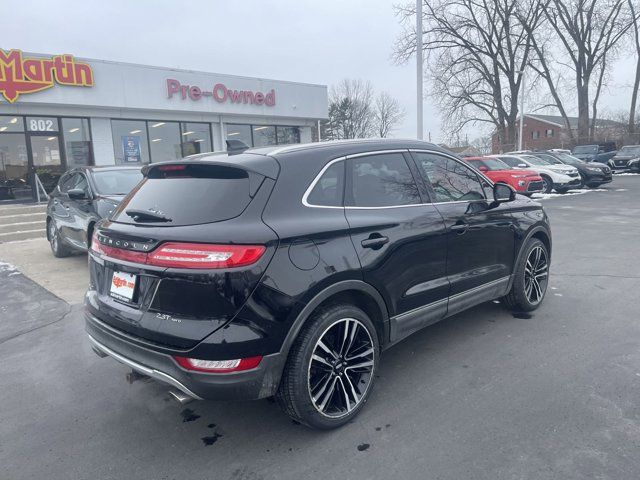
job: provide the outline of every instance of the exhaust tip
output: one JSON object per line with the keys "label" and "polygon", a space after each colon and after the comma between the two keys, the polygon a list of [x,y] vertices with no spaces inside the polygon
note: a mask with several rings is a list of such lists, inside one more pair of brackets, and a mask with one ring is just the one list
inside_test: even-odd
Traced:
{"label": "exhaust tip", "polygon": [[195,400],[194,398],[178,390],[169,390],[170,395],[181,405],[185,405]]}

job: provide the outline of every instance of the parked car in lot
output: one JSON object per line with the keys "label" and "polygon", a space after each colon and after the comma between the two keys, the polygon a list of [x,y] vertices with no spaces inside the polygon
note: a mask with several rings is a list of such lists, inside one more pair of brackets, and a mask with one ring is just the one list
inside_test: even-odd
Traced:
{"label": "parked car in lot", "polygon": [[254,399],[275,396],[287,414],[308,426],[325,429],[341,426],[358,414],[369,397],[379,367],[381,351],[422,328],[482,302],[500,298],[510,308],[527,312],[540,306],[546,293],[551,250],[551,234],[546,214],[539,203],[518,195],[506,184],[495,184],[443,149],[425,142],[393,140],[357,140],[250,149],[238,154],[201,154],[178,161],[145,165],[143,181],[95,231],[89,257],[90,285],[85,298],[86,330],[94,350],[101,356],[111,356],[135,371],[170,385],[180,399]]}
{"label": "parked car in lot", "polygon": [[638,168],[640,157],[640,145],[629,145],[627,146],[623,146],[609,162],[609,165],[616,171],[624,171],[632,169],[637,170]]}
{"label": "parked car in lot", "polygon": [[82,167],[70,170],[60,177],[58,184],[51,193],[47,208],[46,226],[48,240],[55,257],[65,257],[76,251],[86,251],[89,247],[94,225],[112,212],[125,195],[129,193],[142,178],[141,167],[110,167]]}
{"label": "parked car in lot", "polygon": [[573,156],[586,162],[595,162],[607,164],[616,154],[615,143],[609,143],[589,145],[582,145],[574,147],[571,153]]}
{"label": "parked car in lot", "polygon": [[543,181],[543,193],[551,193],[554,189],[559,193],[565,193],[572,188],[579,188],[582,184],[579,172],[576,168],[568,165],[554,165],[531,154],[523,154],[517,155],[507,154],[493,155],[492,156],[501,160],[505,163],[514,168],[521,168],[532,169],[539,173]]}
{"label": "parked car in lot", "polygon": [[609,166],[595,162],[587,163],[572,156],[564,153],[548,151],[550,152],[534,152],[531,154],[546,161],[551,164],[565,164],[575,167],[578,171],[581,177],[583,185],[593,188],[612,182],[612,171]]}
{"label": "parked car in lot", "polygon": [[539,174],[533,170],[523,169],[514,169],[497,158],[485,157],[467,157],[463,159],[476,168],[495,183],[504,183],[511,186],[518,193],[529,196],[536,192],[541,192],[543,189],[543,181]]}

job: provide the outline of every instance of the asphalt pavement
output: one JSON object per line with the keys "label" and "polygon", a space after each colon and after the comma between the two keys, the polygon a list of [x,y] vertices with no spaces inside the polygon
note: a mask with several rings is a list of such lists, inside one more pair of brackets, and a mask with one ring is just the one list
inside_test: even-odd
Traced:
{"label": "asphalt pavement", "polygon": [[603,190],[542,200],[553,224],[553,247],[550,286],[544,305],[531,315],[513,315],[496,303],[487,303],[425,329],[385,352],[372,397],[360,416],[339,431],[314,432],[289,420],[272,401],[242,402],[195,402],[183,407],[169,398],[166,387],[150,381],[126,382],[127,369],[110,358],[100,359],[92,352],[84,335],[81,306],[72,300],[70,304],[42,287],[46,279],[32,280],[8,263],[0,263],[0,479],[243,479],[467,479],[640,479],[640,176],[621,176]]}

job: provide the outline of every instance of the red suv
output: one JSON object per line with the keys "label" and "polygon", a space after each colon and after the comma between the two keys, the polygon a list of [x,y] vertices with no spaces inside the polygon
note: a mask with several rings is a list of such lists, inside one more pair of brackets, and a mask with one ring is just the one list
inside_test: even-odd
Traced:
{"label": "red suv", "polygon": [[530,169],[514,169],[497,158],[483,157],[468,157],[463,159],[482,172],[491,180],[495,183],[506,183],[515,189],[518,193],[529,196],[536,192],[542,192],[543,188],[543,181],[539,174],[535,171]]}

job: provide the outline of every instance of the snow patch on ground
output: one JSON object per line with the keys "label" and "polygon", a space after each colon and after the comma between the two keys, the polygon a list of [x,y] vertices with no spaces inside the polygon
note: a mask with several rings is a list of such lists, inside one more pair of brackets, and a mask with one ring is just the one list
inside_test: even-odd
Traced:
{"label": "snow patch on ground", "polygon": [[615,175],[616,177],[621,176],[640,176],[640,173],[635,173],[628,172],[624,173],[615,173]]}
{"label": "snow patch on ground", "polygon": [[603,189],[576,189],[574,190],[569,190],[566,194],[552,193],[547,194],[541,193],[537,193],[533,194],[531,198],[537,200],[541,200],[557,198],[563,198],[571,196],[584,194],[592,192],[605,192],[609,190]]}
{"label": "snow patch on ground", "polygon": [[18,269],[14,265],[0,261],[0,273],[4,273],[15,274],[19,273]]}

